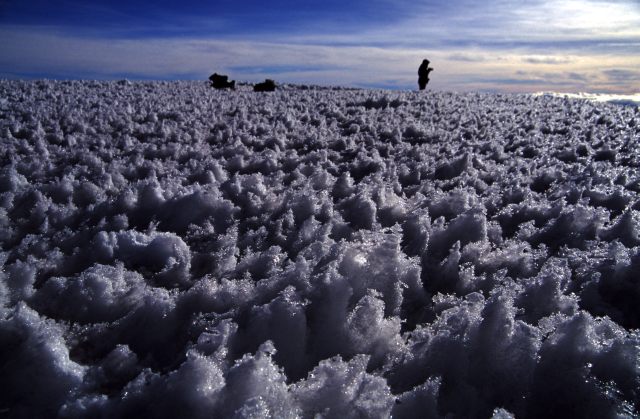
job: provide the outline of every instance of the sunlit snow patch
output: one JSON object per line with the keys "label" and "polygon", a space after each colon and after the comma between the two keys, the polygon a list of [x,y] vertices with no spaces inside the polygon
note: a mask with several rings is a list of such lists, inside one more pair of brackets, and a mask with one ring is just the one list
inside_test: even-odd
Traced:
{"label": "sunlit snow patch", "polygon": [[585,92],[575,93],[545,92],[536,92],[534,96],[542,96],[565,97],[575,99],[581,99],[603,103],[610,103],[629,106],[640,106],[640,93],[626,95],[598,93],[589,93]]}

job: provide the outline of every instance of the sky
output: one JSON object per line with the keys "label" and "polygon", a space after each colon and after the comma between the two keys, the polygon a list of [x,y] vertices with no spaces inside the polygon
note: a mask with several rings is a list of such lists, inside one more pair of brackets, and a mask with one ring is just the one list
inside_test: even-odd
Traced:
{"label": "sky", "polygon": [[442,91],[537,92],[541,91],[640,94],[640,0],[487,0],[483,1],[457,0],[410,1],[402,0],[311,0],[213,0],[111,0],[0,0],[0,78],[109,79],[152,80],[205,79],[214,72],[228,74],[232,80],[255,82],[270,78],[276,82],[393,89],[417,89],[417,67],[427,57],[434,69],[428,89]]}

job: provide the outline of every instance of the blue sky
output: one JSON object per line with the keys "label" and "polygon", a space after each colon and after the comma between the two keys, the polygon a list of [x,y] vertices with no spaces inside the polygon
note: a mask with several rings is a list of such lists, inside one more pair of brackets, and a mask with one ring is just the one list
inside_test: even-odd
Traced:
{"label": "blue sky", "polygon": [[204,79],[214,71],[226,73],[236,80],[257,81],[272,77],[281,82],[403,89],[415,89],[417,85],[417,68],[423,58],[429,58],[434,69],[429,87],[435,90],[520,92],[541,91],[631,93],[640,93],[640,0],[531,0],[527,1],[485,0],[390,1],[386,0],[262,1],[219,0],[215,1],[156,1],[0,0],[0,78],[161,79]]}

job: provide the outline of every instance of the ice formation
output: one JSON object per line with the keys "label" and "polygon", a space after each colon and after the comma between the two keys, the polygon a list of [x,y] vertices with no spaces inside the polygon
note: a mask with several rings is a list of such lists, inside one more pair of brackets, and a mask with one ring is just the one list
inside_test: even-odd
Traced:
{"label": "ice formation", "polygon": [[0,284],[0,412],[6,417],[233,417],[240,418],[635,417],[640,408],[640,116],[639,109],[549,96],[396,92],[283,86],[278,92],[214,91],[204,84],[189,82],[106,82],[0,81],[0,261],[3,265]]}

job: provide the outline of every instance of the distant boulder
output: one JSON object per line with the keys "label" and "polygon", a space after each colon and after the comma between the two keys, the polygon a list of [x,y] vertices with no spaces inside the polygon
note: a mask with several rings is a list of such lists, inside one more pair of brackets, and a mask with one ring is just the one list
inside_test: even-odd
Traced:
{"label": "distant boulder", "polygon": [[257,92],[262,92],[275,91],[276,89],[276,85],[274,81],[270,79],[266,79],[264,82],[254,85],[254,91]]}
{"label": "distant boulder", "polygon": [[228,76],[224,75],[220,75],[215,73],[208,78],[211,82],[211,87],[218,89],[222,89],[227,88],[235,89],[235,81],[228,81]]}

